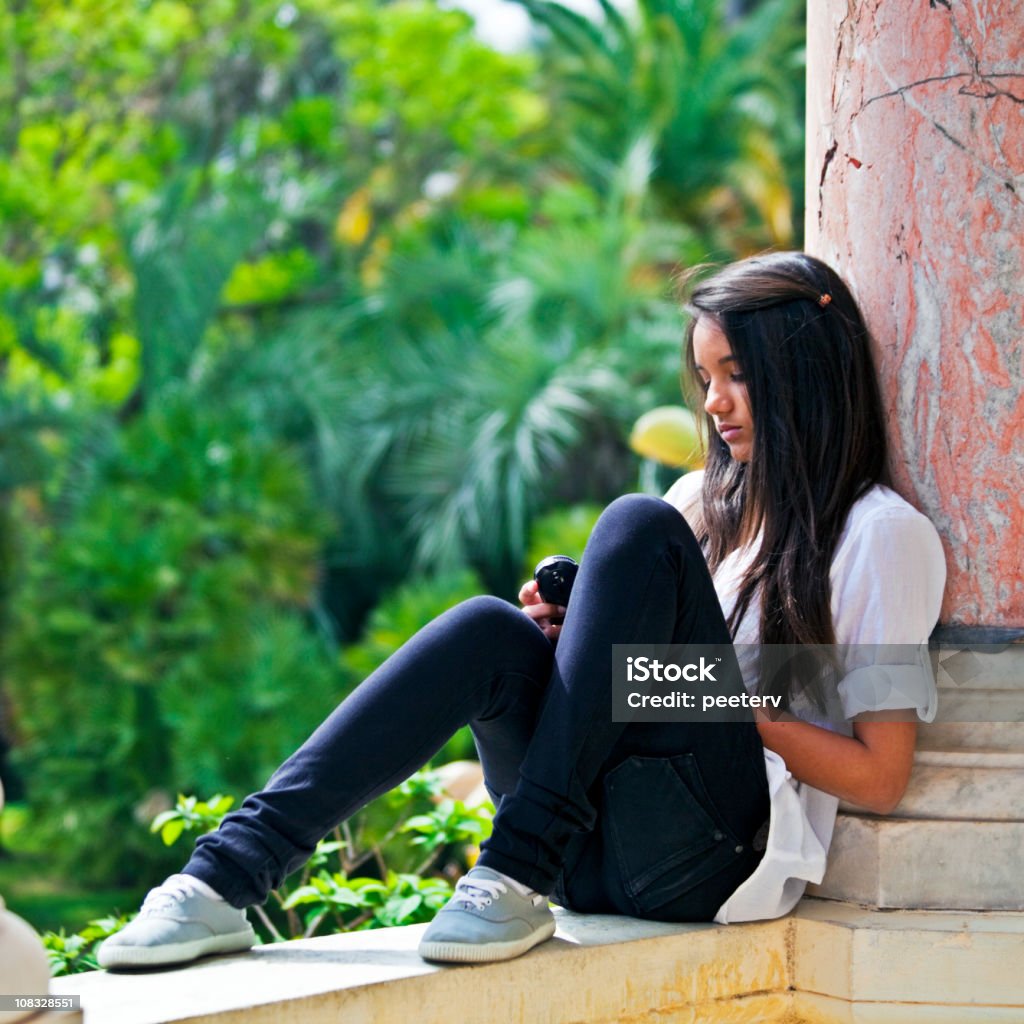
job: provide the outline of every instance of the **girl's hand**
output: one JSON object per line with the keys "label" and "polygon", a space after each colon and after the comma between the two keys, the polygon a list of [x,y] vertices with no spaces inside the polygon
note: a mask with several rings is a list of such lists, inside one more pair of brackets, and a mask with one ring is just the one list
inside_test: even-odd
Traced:
{"label": "girl's hand", "polygon": [[553,622],[553,618],[560,620],[565,617],[566,607],[544,602],[539,594],[539,588],[536,580],[528,580],[521,588],[518,596],[523,608],[524,613],[532,619],[551,642],[555,644],[562,629],[561,621]]}

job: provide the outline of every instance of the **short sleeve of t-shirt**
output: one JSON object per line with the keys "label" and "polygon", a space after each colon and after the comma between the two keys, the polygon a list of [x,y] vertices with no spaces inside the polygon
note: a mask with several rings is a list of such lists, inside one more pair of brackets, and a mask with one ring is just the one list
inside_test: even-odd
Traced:
{"label": "short sleeve of t-shirt", "polygon": [[937,710],[937,693],[926,646],[929,633],[939,615],[945,579],[945,562],[940,540],[931,522],[888,489],[880,489],[853,517],[831,569],[832,605],[837,642],[845,646],[845,675],[838,688],[846,719],[868,711],[915,709],[922,721],[932,721]]}

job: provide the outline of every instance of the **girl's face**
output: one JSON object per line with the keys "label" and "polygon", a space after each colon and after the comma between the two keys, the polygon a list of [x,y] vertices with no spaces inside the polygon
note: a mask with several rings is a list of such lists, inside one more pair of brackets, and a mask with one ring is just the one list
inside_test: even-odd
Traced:
{"label": "girl's face", "polygon": [[692,342],[696,368],[703,385],[705,394],[704,409],[713,419],[717,430],[729,448],[732,458],[740,462],[749,462],[753,448],[753,425],[746,385],[740,367],[724,334],[715,322],[702,315],[695,325]]}

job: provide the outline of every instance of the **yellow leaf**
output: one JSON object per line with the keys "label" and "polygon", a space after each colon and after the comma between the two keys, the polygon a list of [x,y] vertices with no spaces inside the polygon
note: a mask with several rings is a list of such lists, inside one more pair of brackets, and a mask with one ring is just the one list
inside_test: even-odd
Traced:
{"label": "yellow leaf", "polygon": [[372,225],[372,214],[369,189],[365,187],[359,189],[350,196],[342,207],[335,225],[335,235],[339,242],[351,245],[358,245],[366,240]]}
{"label": "yellow leaf", "polygon": [[383,280],[383,274],[388,255],[391,249],[391,242],[387,237],[379,236],[373,244],[360,269],[360,279],[364,287],[371,289],[379,288]]}

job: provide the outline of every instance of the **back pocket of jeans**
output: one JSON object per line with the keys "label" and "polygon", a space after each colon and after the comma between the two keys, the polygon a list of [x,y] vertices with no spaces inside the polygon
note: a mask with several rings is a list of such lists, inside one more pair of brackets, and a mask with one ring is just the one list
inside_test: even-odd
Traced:
{"label": "back pocket of jeans", "polygon": [[658,909],[679,899],[734,862],[736,842],[721,821],[714,815],[693,754],[683,754],[668,758],[630,757],[606,775],[604,782],[605,826],[620,869],[624,889],[639,916],[655,916]]}

